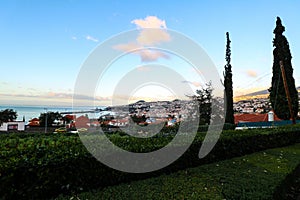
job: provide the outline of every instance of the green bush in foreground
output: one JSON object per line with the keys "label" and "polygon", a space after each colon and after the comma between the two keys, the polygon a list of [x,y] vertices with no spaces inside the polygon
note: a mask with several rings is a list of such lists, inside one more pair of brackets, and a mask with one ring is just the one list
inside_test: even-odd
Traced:
{"label": "green bush in foreground", "polygon": [[69,199],[93,200],[96,199],[132,199],[130,200],[140,199],[202,199],[273,199],[273,194],[276,188],[285,178],[287,174],[291,173],[300,162],[300,144],[295,145],[282,148],[271,149],[245,156],[211,164],[204,165],[194,168],[185,169],[172,174],[161,176],[140,181],[133,182],[116,186],[107,187],[102,190],[82,193],[68,197],[61,196],[56,200]]}
{"label": "green bush in foreground", "polygon": [[[0,198],[8,199],[49,198],[62,193],[68,193],[97,188],[103,188],[108,186],[131,181],[170,173],[187,168],[247,154],[266,149],[271,148],[289,145],[300,141],[299,129],[281,129],[262,129],[239,131],[224,131],[212,152],[206,158],[199,160],[198,155],[205,133],[199,133],[191,146],[186,153],[168,167],[154,172],[143,174],[134,174],[126,173],[114,170],[102,164],[89,154],[77,136],[52,135],[20,137],[18,135],[5,137],[1,137],[0,150]],[[113,143],[124,149],[134,152],[148,152],[161,148],[173,139],[173,135],[143,139],[115,134],[108,136]],[[94,137],[94,135],[89,135],[89,137]]]}

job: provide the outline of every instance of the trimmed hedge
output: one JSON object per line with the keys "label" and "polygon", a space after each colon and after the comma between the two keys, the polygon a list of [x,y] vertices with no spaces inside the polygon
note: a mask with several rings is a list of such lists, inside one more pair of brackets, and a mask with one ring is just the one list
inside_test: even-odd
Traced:
{"label": "trimmed hedge", "polygon": [[[156,176],[165,173],[169,173],[198,165],[243,155],[270,148],[278,147],[300,142],[300,135],[298,130],[270,129],[254,129],[256,130],[238,131],[224,131],[212,152],[206,158],[199,160],[198,155],[205,133],[199,133],[190,148],[176,161],[169,166],[163,169],[154,172],[142,174],[133,174],[117,171],[107,167],[90,155],[80,141],[79,137],[75,136],[54,135],[50,136],[36,136],[23,138],[18,136],[5,138],[1,138],[0,149],[0,197],[4,199],[26,199],[30,198],[34,199],[49,198],[57,195],[63,193],[77,192],[94,188],[100,188],[124,182]],[[143,139],[125,136],[114,135],[109,136],[111,141],[124,149],[134,152],[146,152],[158,149],[166,145],[173,138],[172,134],[164,137],[160,137]]]}
{"label": "trimmed hedge", "polygon": [[[183,170],[171,174],[123,184],[107,187],[106,188],[67,196],[60,195],[56,200],[71,199],[91,200],[108,199],[120,200],[127,199],[133,200],[148,199],[166,200],[173,199],[251,199],[256,199],[267,200],[272,199],[273,193],[276,188],[280,183],[300,162],[300,142],[299,144],[281,148],[271,149],[241,157],[230,159]],[[274,199],[283,199],[281,195]],[[290,199],[297,199],[290,196]],[[297,171],[294,170],[293,174]]]}

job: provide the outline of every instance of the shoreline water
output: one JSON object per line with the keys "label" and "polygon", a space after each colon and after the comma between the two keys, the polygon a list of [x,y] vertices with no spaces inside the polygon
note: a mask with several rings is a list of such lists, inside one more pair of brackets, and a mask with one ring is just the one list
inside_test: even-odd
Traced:
{"label": "shoreline water", "polygon": [[0,105],[0,110],[11,109],[12,109],[17,112],[17,121],[22,121],[24,116],[25,118],[26,125],[31,119],[35,118],[39,118],[39,117],[41,113],[50,112],[67,112],[82,111],[86,111],[91,110],[97,108],[102,108],[105,106],[97,106],[99,107],[89,106],[76,107],[68,106],[45,106],[37,105],[31,106],[9,105]]}

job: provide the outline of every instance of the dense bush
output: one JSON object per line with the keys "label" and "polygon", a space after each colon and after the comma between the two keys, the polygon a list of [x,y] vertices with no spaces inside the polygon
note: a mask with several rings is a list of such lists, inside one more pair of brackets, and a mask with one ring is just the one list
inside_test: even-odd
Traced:
{"label": "dense bush", "polygon": [[[168,175],[163,175],[143,180],[107,187],[103,189],[95,190],[78,194],[74,194],[70,197],[61,195],[57,200],[70,199],[94,200],[105,199],[121,200],[125,199],[138,200],[142,199],[146,200],[151,199],[163,200],[176,199],[243,199],[257,199],[266,200],[273,199],[272,197],[275,189],[280,183],[300,162],[300,143],[298,144],[281,148],[271,149],[261,152],[257,152],[253,154],[199,166],[198,167],[185,169]],[[284,199],[281,192],[278,196],[274,196],[275,199]],[[292,199],[297,199],[296,196],[288,196]],[[292,172],[295,176],[296,171]],[[300,186],[298,181],[298,187]]]}
{"label": "dense bush", "polygon": [[[94,188],[104,187],[110,185],[172,172],[201,164],[242,155],[269,148],[278,147],[300,142],[300,135],[298,130],[271,129],[267,130],[256,130],[234,131],[224,131],[212,152],[206,158],[199,160],[198,155],[205,133],[199,133],[188,151],[176,161],[169,166],[159,171],[143,174],[134,174],[126,173],[114,170],[103,165],[90,155],[82,144],[78,136],[50,135],[38,135],[24,137],[17,135],[5,137],[1,137],[0,150],[0,197],[6,199],[48,198],[55,195]],[[115,134],[109,136],[111,141],[122,148],[134,152],[149,152],[161,148],[170,142],[173,138],[172,134],[168,136],[156,137],[143,139]]]}

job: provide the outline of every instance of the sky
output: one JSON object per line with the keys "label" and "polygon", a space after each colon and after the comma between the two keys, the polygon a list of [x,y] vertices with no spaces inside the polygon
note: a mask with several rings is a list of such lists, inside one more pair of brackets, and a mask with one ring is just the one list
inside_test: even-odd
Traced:
{"label": "sky", "polygon": [[[231,41],[231,62],[233,69],[233,87],[235,96],[241,95],[270,87],[272,74],[273,48],[272,42],[274,37],[273,31],[276,23],[276,16],[280,17],[286,29],[284,34],[289,42],[291,51],[296,85],[300,87],[300,28],[299,24],[300,16],[300,1],[292,0],[285,1],[273,0],[265,0],[241,1],[237,0],[225,1],[218,0],[162,1],[154,0],[150,1],[118,0],[97,1],[85,0],[57,0],[49,1],[31,0],[27,1],[15,0],[0,0],[0,105],[57,105],[68,106],[72,105],[73,93],[80,71],[92,52],[112,38],[117,37],[124,32],[132,30],[138,30],[137,40],[126,43],[115,44],[112,48],[116,51],[125,53],[136,48],[140,48],[157,43],[168,43],[173,39],[168,30],[173,30],[190,38],[202,48],[213,62],[221,79],[224,71],[225,60],[226,32],[229,32]],[[201,78],[201,73],[193,68],[190,64],[180,57],[169,52],[146,50],[129,53],[115,59],[98,80],[95,92],[96,104],[101,105],[111,104],[113,93],[123,77],[132,70],[142,71],[150,74],[146,65],[166,65],[184,77],[178,84],[188,84],[194,91],[201,88],[207,81]],[[142,98],[148,100],[158,100],[179,97],[174,89],[159,85],[150,85],[136,87],[125,100],[135,101]],[[144,28],[159,28],[156,37],[151,37],[151,42],[143,40]],[[82,105],[91,103],[88,97],[81,97]]]}

